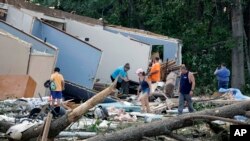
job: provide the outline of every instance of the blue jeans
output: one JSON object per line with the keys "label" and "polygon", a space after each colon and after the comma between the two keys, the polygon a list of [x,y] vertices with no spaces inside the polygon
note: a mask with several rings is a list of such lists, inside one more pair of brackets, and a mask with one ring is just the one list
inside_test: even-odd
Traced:
{"label": "blue jeans", "polygon": [[193,103],[190,95],[188,94],[180,94],[179,99],[178,114],[182,114],[184,107],[185,101],[187,101],[188,107],[188,109],[190,113],[193,112],[194,112]]}
{"label": "blue jeans", "polygon": [[218,89],[222,88],[227,89],[228,89],[228,85],[229,81],[218,81]]}

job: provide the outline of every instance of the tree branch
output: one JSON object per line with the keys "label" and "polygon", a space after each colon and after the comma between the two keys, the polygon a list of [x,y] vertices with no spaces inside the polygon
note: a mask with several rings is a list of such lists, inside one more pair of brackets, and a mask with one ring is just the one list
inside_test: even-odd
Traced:
{"label": "tree branch", "polygon": [[179,141],[188,141],[188,139],[181,135],[175,134],[171,132],[168,134],[166,135],[168,136]]}
{"label": "tree branch", "polygon": [[249,125],[249,124],[239,121],[227,118],[220,117],[216,116],[202,115],[193,115],[195,116],[190,116],[191,121],[192,120],[201,119],[205,121],[219,120],[232,123],[234,124],[243,125]]}
{"label": "tree branch", "polygon": [[13,123],[10,123],[3,120],[4,121],[0,121],[0,132],[1,132],[5,133],[10,127],[14,125]]}
{"label": "tree branch", "polygon": [[[113,132],[111,133],[113,134],[106,134],[102,135],[102,134],[96,136],[88,139],[85,141],[110,141],[108,140],[117,141],[138,140],[140,140],[143,136],[152,137],[150,136],[168,135],[174,130],[193,125],[193,121],[199,119],[204,119],[204,118],[208,121],[210,121],[218,119],[217,117],[224,117],[231,118],[235,115],[244,115],[246,111],[250,110],[250,101],[245,101],[243,102],[234,104],[218,108],[205,110],[198,112],[183,115],[166,119],[161,121],[157,121],[150,123],[145,124],[134,127],[130,127],[119,131]],[[230,120],[221,118],[219,119],[224,120],[230,122],[235,122]],[[237,121],[235,123],[240,124],[244,124],[246,123],[237,122]],[[216,118],[210,116],[217,116]],[[205,118],[208,117],[208,119]]]}
{"label": "tree branch", "polygon": [[[71,123],[76,121],[82,117],[82,115],[86,113],[89,109],[93,107],[97,104],[103,101],[113,90],[117,82],[118,76],[117,78],[110,87],[107,88],[95,95],[88,100],[87,101],[76,108],[71,112],[70,112],[63,116],[53,121],[51,124],[48,137],[50,138],[54,138],[55,137],[62,131],[70,125]],[[36,125],[23,132],[21,140],[23,141],[27,141],[34,138],[37,138],[42,131],[43,127],[43,125]],[[0,126],[1,128],[1,124]]]}

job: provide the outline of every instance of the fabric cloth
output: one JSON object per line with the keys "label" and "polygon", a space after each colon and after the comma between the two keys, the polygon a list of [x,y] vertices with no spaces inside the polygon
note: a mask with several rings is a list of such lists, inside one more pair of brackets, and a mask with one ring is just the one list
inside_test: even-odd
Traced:
{"label": "fabric cloth", "polygon": [[184,107],[185,101],[187,101],[188,107],[188,109],[190,113],[193,112],[194,112],[193,103],[191,96],[188,94],[183,94],[181,93],[179,97],[179,103],[178,110],[178,114],[182,114]]}
{"label": "fabric cloth", "polygon": [[160,63],[156,63],[154,64],[153,64],[151,69],[150,72],[150,73],[154,72],[158,70],[158,72],[154,74],[153,74],[148,78],[153,82],[159,82],[160,80],[160,74],[161,74],[160,70],[161,72],[160,67],[161,69]]}
{"label": "fabric cloth", "polygon": [[[127,73],[124,69],[124,66],[121,66],[116,69],[115,70],[112,74],[111,73],[112,78],[116,79],[116,77],[120,75],[122,77],[127,77]],[[118,82],[120,82],[121,84],[122,80],[121,78],[120,78],[118,78]]]}
{"label": "fabric cloth", "polygon": [[188,77],[189,73],[188,71],[187,73],[183,74],[181,74],[180,81],[180,93],[185,94],[189,94],[191,90],[192,84],[192,82],[191,84]]}
{"label": "fabric cloth", "polygon": [[62,91],[51,91],[51,95],[53,99],[62,99]]}
{"label": "fabric cloth", "polygon": [[233,97],[234,97],[235,100],[249,100],[250,98],[250,97],[243,95],[239,89],[233,88],[226,89],[222,88],[220,88],[219,91],[220,93],[224,93],[231,92]]}
{"label": "fabric cloth", "polygon": [[60,73],[56,72],[52,74],[50,80],[52,80],[56,85],[56,89],[53,91],[62,91],[62,83],[64,80],[63,76],[60,74]]}

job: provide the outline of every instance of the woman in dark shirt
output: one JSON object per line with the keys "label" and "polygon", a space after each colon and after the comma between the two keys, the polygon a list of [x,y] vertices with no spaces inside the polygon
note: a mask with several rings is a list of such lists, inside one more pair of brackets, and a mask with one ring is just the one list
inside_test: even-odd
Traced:
{"label": "woman in dark shirt", "polygon": [[139,85],[140,83],[137,94],[139,102],[140,101],[142,105],[142,112],[146,112],[148,113],[150,112],[149,101],[149,97],[151,85],[150,81],[148,80],[144,71],[142,70],[144,69],[138,69],[136,72],[139,78]]}

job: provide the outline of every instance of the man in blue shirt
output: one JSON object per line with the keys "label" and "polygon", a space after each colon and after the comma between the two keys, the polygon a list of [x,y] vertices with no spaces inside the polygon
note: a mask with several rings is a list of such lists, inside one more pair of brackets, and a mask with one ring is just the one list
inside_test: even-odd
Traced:
{"label": "man in blue shirt", "polygon": [[226,67],[224,63],[222,63],[220,67],[219,67],[215,70],[214,75],[218,76],[217,77],[218,83],[218,89],[222,88],[227,89],[228,87],[229,80],[230,74],[230,72]]}
{"label": "man in blue shirt", "polygon": [[130,70],[130,65],[131,64],[127,63],[123,66],[121,66],[114,70],[115,71],[111,74],[111,78],[112,82],[119,76],[116,87],[119,91],[120,93],[124,92],[124,93],[128,94],[128,84],[129,80],[128,76],[127,71]]}

